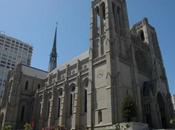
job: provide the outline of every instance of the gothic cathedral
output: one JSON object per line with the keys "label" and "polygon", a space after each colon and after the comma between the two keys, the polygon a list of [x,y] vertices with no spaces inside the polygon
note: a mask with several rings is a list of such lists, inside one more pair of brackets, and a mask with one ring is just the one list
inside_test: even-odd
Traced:
{"label": "gothic cathedral", "polygon": [[[26,122],[34,122],[34,126],[36,130],[39,130],[43,128],[63,127],[67,130],[99,130],[112,128],[115,124],[128,121],[122,114],[122,106],[126,97],[129,97],[133,100],[136,107],[136,114],[131,121],[138,122],[147,123],[150,128],[171,128],[169,122],[173,115],[173,111],[167,79],[156,33],[155,28],[151,26],[146,18],[135,24],[130,30],[128,18],[126,0],[92,0],[91,7],[92,11],[90,29],[90,46],[88,51],[80,55],[67,63],[56,68],[57,62],[56,41],[57,29],[55,32],[54,45],[50,56],[49,71],[48,73],[37,69],[22,66],[24,65],[18,65],[14,71],[9,74],[9,81],[6,88],[5,95],[2,102],[1,113],[1,122],[2,126],[11,123],[14,128],[19,129]],[[28,80],[33,90],[26,89],[24,84]],[[37,81],[36,87],[31,83],[33,78]],[[39,74],[38,77],[31,75],[31,72],[36,74],[35,70]],[[9,101],[13,100],[16,99],[12,105]],[[21,74],[25,75],[25,78],[22,78]],[[19,117],[16,115],[13,113],[19,113]],[[13,106],[15,109],[11,109]]]}

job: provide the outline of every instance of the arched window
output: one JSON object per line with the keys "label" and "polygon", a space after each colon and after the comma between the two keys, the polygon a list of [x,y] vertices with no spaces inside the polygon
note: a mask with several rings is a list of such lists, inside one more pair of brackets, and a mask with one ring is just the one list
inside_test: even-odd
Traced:
{"label": "arched window", "polygon": [[87,112],[87,89],[84,89],[84,112]]}
{"label": "arched window", "polygon": [[48,100],[47,113],[47,117],[49,117],[50,111],[50,100]]}
{"label": "arched window", "polygon": [[22,106],[21,109],[21,115],[20,120],[21,122],[24,121],[24,116],[25,110],[25,106]]}
{"label": "arched window", "polygon": [[117,13],[118,17],[119,27],[122,28],[122,21],[121,10],[119,6],[117,8]]}
{"label": "arched window", "polygon": [[102,110],[99,110],[98,113],[98,123],[101,123],[102,121]]}
{"label": "arched window", "polygon": [[57,111],[58,115],[56,116],[60,117],[60,113],[61,105],[61,97],[63,93],[63,91],[61,87],[58,91],[58,95],[57,106],[58,104]]}
{"label": "arched window", "polygon": [[70,87],[70,115],[74,114],[73,113],[74,104],[75,94],[75,84],[72,84]]}
{"label": "arched window", "polygon": [[71,87],[71,92],[74,92],[75,90],[75,84],[72,84]]}
{"label": "arched window", "polygon": [[143,30],[141,30],[140,29],[139,34],[141,41],[143,41],[144,43],[145,39],[145,36]]}
{"label": "arched window", "polygon": [[62,96],[63,92],[63,89],[61,87],[58,91],[58,95],[61,96]]}
{"label": "arched window", "polygon": [[166,106],[163,98],[162,94],[159,92],[157,96],[157,101],[159,108],[160,116],[163,129],[164,128],[168,127],[167,126],[166,119],[166,113],[165,109],[166,111],[165,106]]}
{"label": "arched window", "polygon": [[100,20],[100,16],[99,7],[97,7],[96,10],[96,24],[97,30],[97,34],[99,34],[100,29],[100,25],[101,21]]}
{"label": "arched window", "polygon": [[89,81],[87,77],[84,81],[84,87],[87,88],[88,86]]}
{"label": "arched window", "polygon": [[60,105],[61,101],[61,99],[62,98],[58,97],[58,102],[57,100],[58,104],[58,111],[57,109],[58,113],[58,117],[60,117],[60,111],[61,103]]}
{"label": "arched window", "polygon": [[40,110],[39,113],[40,111],[39,115],[40,113],[40,118],[43,117],[43,100],[41,96],[40,105]]}
{"label": "arched window", "polygon": [[39,83],[37,89],[40,89],[41,87]]}
{"label": "arched window", "polygon": [[25,90],[28,90],[28,84],[29,84],[27,80],[25,83]]}
{"label": "arched window", "polygon": [[143,96],[145,96],[149,97],[150,95],[150,91],[149,86],[144,86],[143,89]]}
{"label": "arched window", "polygon": [[115,3],[112,3],[112,8],[114,21],[115,30],[117,33],[117,11]]}
{"label": "arched window", "polygon": [[87,91],[88,83],[88,79],[85,79],[84,82],[84,112],[87,112]]}
{"label": "arched window", "polygon": [[105,3],[103,2],[100,7],[101,13],[101,20],[100,18],[101,22],[101,33],[103,34],[105,31],[105,24],[106,14],[105,7]]}
{"label": "arched window", "polygon": [[105,3],[103,3],[101,4],[102,12],[103,20],[105,20],[106,16],[105,7]]}
{"label": "arched window", "polygon": [[101,42],[101,55],[104,55],[104,41],[105,43],[104,37]]}

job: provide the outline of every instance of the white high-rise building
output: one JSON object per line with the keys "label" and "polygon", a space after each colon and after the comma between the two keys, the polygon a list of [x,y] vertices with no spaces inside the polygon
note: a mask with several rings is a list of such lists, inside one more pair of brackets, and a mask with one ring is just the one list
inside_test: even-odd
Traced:
{"label": "white high-rise building", "polygon": [[29,65],[29,67],[31,63],[32,51],[33,50],[32,46],[24,42],[12,37],[8,36],[5,34],[0,33],[0,95],[1,97],[4,90],[4,86],[6,78],[7,80],[8,71],[14,68],[16,64],[21,63],[25,65]]}

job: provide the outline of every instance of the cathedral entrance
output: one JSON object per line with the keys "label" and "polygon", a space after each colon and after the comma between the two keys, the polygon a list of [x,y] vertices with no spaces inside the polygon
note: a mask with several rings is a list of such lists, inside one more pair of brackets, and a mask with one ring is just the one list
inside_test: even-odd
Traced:
{"label": "cathedral entrance", "polygon": [[162,127],[165,128],[166,128],[166,118],[165,109],[165,105],[162,95],[159,93],[157,96],[157,100],[159,107],[160,114],[161,118]]}

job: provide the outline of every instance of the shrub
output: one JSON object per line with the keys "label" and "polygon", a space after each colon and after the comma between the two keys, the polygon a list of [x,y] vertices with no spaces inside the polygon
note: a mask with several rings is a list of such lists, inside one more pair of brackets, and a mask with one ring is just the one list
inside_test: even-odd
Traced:
{"label": "shrub", "polygon": [[12,126],[10,125],[5,125],[3,129],[4,130],[12,130]]}
{"label": "shrub", "polygon": [[128,95],[128,96],[125,97],[123,101],[122,108],[122,113],[123,117],[128,121],[126,122],[132,121],[133,118],[136,117],[137,113],[136,112],[136,107],[135,103],[132,98],[132,97]]}
{"label": "shrub", "polygon": [[27,123],[24,125],[24,130],[32,130],[32,128],[31,124]]}

